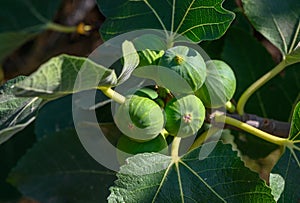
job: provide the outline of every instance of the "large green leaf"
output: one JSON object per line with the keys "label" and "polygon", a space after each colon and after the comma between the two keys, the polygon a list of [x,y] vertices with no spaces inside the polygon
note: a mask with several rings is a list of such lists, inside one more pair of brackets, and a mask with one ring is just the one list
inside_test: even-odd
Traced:
{"label": "large green leaf", "polygon": [[[227,32],[223,51],[222,58],[225,61],[231,66],[235,73],[237,81],[237,89],[234,98],[238,99],[241,95],[249,86],[272,68],[273,68],[274,64],[270,55],[264,47],[253,37],[249,34],[241,30],[232,28]],[[299,64],[294,64],[286,69],[284,73],[280,74],[271,80],[252,95],[246,105],[245,110],[248,113],[253,113],[260,116],[271,118],[284,121],[288,121],[293,106],[297,97],[299,98],[300,84],[300,71]]]}
{"label": "large green leaf", "polygon": [[[243,163],[231,149],[230,145],[225,145],[218,143],[213,151],[207,158],[199,157],[201,148],[195,150],[183,156],[177,161],[167,156],[154,153],[143,154],[137,155],[127,160],[128,164],[123,166],[118,174],[118,179],[115,183],[115,186],[111,187],[111,193],[109,197],[109,202],[124,202],[128,203],[135,202],[141,202],[145,203],[150,202],[275,202],[270,190],[261,179],[259,179],[258,175],[246,168]],[[210,147],[216,143],[208,143],[202,147]]]}
{"label": "large green leaf", "polygon": [[133,71],[139,64],[139,57],[132,43],[126,40],[121,44],[124,62],[121,73],[118,78],[114,70],[105,67],[96,63],[89,59],[82,57],[70,56],[64,54],[53,58],[44,64],[35,72],[23,81],[17,83],[14,87],[14,94],[18,96],[36,96],[47,99],[51,99],[86,90],[96,89],[100,86],[106,86],[111,87],[120,84],[128,79]]}
{"label": "large green leaf", "polygon": [[92,159],[82,146],[76,134],[75,130],[65,130],[42,139],[30,150],[25,155],[18,163],[18,165],[12,171],[8,179],[9,182],[15,186],[25,195],[44,203],[53,202],[60,203],[71,202],[76,203],[97,202],[105,202],[108,195],[108,187],[112,184],[115,177],[115,173],[107,169]]}
{"label": "large green leaf", "polygon": [[0,87],[0,144],[6,141],[10,138],[16,133],[22,130],[27,126],[34,120],[35,116],[35,112],[40,104],[42,99],[25,97],[23,98],[18,98],[13,95],[11,88],[15,83],[22,81],[26,78],[21,76],[16,78],[9,81]]}
{"label": "large green leaf", "polygon": [[[78,57],[65,55],[61,55],[51,59],[40,67],[38,70],[24,80],[18,83],[14,87],[14,94],[18,96],[37,96],[48,99],[60,97],[69,94],[89,89],[94,89],[100,86],[109,86],[117,84],[117,77],[114,71],[106,68],[93,62],[90,60],[83,57]],[[79,76],[77,84],[79,84],[78,87],[74,86],[78,75]]]}
{"label": "large green leaf", "polygon": [[46,29],[48,25],[51,21],[58,9],[61,2],[61,0],[42,1],[32,0],[1,0],[0,5],[2,9],[0,13],[0,20],[1,24],[0,31],[0,62],[9,54],[15,49],[20,46],[27,41],[40,32]]}
{"label": "large green leaf", "polygon": [[295,49],[297,45],[300,41],[300,0],[263,0],[265,1],[257,0],[242,0],[245,12],[249,19],[252,23],[255,28],[260,32],[277,47],[279,48],[283,55],[289,54]]}
{"label": "large green leaf", "polygon": [[109,0],[97,0],[100,9],[106,17],[106,20],[101,28],[102,37],[106,40],[120,34],[141,29],[158,29],[173,32],[171,33],[181,34],[186,36],[195,42],[199,42],[203,40],[212,40],[218,38],[224,34],[234,17],[235,14],[222,8],[222,4],[223,0],[208,0],[204,1],[198,0],[184,0],[186,1],[174,0],[137,0],[133,1],[127,0],[117,0],[113,1]]}

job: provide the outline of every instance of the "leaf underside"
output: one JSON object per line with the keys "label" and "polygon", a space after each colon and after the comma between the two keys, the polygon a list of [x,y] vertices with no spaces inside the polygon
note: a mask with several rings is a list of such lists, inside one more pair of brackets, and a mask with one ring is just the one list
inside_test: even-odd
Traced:
{"label": "leaf underside", "polygon": [[42,100],[37,98],[25,97],[20,98],[13,95],[11,87],[15,84],[24,80],[25,78],[24,76],[20,76],[11,80],[10,80],[2,86],[0,88],[0,145],[9,139],[13,136],[13,135],[22,130],[27,126],[33,121],[35,117],[35,113],[39,106]]}
{"label": "leaf underside", "polygon": [[15,95],[20,96],[36,96],[47,99],[51,99],[56,98],[77,92],[85,90],[94,89],[100,86],[109,86],[117,84],[117,78],[115,72],[102,66],[95,63],[90,60],[83,57],[78,57],[65,55],[61,55],[51,59],[40,67],[38,70],[23,81],[20,82],[15,85],[13,90]]}
{"label": "leaf underside", "polygon": [[257,30],[261,33],[280,50],[283,55],[289,54],[295,49],[297,45],[300,41],[300,0],[263,0],[265,1],[257,0],[242,0],[245,13],[255,28]]}

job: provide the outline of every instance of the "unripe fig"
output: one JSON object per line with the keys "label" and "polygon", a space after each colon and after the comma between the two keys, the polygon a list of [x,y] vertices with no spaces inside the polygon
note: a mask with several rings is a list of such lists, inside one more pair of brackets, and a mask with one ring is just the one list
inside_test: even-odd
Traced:
{"label": "unripe fig", "polygon": [[139,89],[134,92],[134,96],[135,95],[148,98],[153,100],[157,98],[158,97],[158,93],[151,87],[143,87]]}
{"label": "unripe fig", "polygon": [[[159,62],[160,66],[166,67],[174,71],[182,78],[187,82],[191,89],[187,92],[187,89],[182,89],[182,93],[186,93],[190,93],[195,91],[201,87],[205,80],[206,76],[206,65],[201,55],[195,50],[189,47],[183,46],[177,46],[169,49],[165,51],[165,53],[161,58]],[[175,82],[173,85],[177,85],[175,80],[171,81],[161,81],[167,83],[171,82]],[[167,89],[171,84],[165,84]]]}
{"label": "unripe fig", "polygon": [[202,87],[194,93],[198,97],[199,97],[205,106],[211,108],[217,108],[225,105],[227,101],[228,101],[233,97],[236,87],[236,80],[234,74],[232,70],[225,62],[218,60],[212,60],[207,62],[207,75],[206,80]]}
{"label": "unripe fig", "polygon": [[165,109],[166,117],[166,124],[165,129],[172,135],[182,137],[187,137],[192,135],[196,133],[201,127],[204,121],[205,115],[205,108],[200,99],[193,95],[188,95],[178,99],[174,98],[169,102],[167,104]]}
{"label": "unripe fig", "polygon": [[145,142],[139,142],[135,141],[124,135],[122,135],[119,139],[117,145],[117,149],[118,147],[119,151],[117,151],[117,158],[122,165],[125,161],[125,159],[131,156],[139,153],[152,152],[158,152],[163,154],[167,154],[168,152],[168,145],[163,135],[159,134],[157,137],[149,141]]}
{"label": "unripe fig", "polygon": [[160,133],[163,128],[164,124],[164,118],[163,113],[160,107],[155,102],[148,98],[142,97],[135,95],[127,98],[124,103],[119,106],[114,116],[115,123],[120,130],[124,134],[132,139],[143,142],[150,140],[156,137]]}

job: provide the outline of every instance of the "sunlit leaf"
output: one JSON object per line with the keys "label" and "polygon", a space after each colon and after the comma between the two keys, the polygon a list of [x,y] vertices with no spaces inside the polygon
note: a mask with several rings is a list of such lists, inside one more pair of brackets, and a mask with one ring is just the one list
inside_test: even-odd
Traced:
{"label": "sunlit leaf", "polygon": [[113,1],[107,0],[97,0],[101,12],[106,16],[106,20],[101,27],[101,31],[102,37],[106,40],[120,34],[141,29],[158,29],[168,31],[186,36],[195,42],[199,42],[203,40],[210,40],[218,38],[224,34],[234,17],[234,13],[228,11],[221,7],[223,0],[208,0],[204,1],[196,0],[187,0],[183,1],[169,0],[137,0],[133,1],[127,0],[117,0]]}
{"label": "sunlit leaf", "polygon": [[[219,143],[209,156],[201,160],[199,159],[199,155],[201,148],[193,151],[181,157],[179,161],[173,161],[171,157],[154,153],[149,153],[137,155],[127,160],[128,164],[123,166],[118,174],[118,179],[115,183],[115,186],[111,187],[111,193],[108,199],[111,202],[124,202],[128,203],[139,202],[235,202],[275,202],[271,193],[271,191],[259,177],[256,173],[250,171],[236,155],[236,153],[232,151],[230,146]],[[202,147],[210,147],[216,143],[208,143]]]}
{"label": "sunlit leaf", "polygon": [[[90,89],[94,89],[100,86],[111,86],[117,84],[117,77],[114,71],[106,68],[91,61],[83,57],[78,57],[65,55],[61,55],[51,59],[40,67],[38,70],[24,80],[18,83],[14,87],[14,94],[18,96],[36,96],[48,99],[51,99],[63,96],[77,92]],[[74,86],[77,79],[78,86]]]}
{"label": "sunlit leaf", "polygon": [[107,87],[115,86],[127,80],[130,76],[132,72],[139,64],[139,57],[132,43],[128,41],[122,42],[122,48],[124,63],[121,74],[117,77],[115,70],[107,68],[94,62],[87,58],[67,55],[64,54],[57,57],[54,57],[42,65],[39,69],[24,80],[18,83],[14,87],[14,94],[18,96],[36,96],[47,99],[51,99],[86,90],[96,89],[100,86],[109,86]]}
{"label": "sunlit leaf", "polygon": [[277,174],[270,173],[270,179],[269,177],[270,184],[271,190],[272,188],[272,193],[274,197],[274,198],[277,202],[280,197],[283,191],[284,191],[285,181],[283,177],[281,175]]}
{"label": "sunlit leaf", "polygon": [[139,55],[138,55],[134,46],[133,43],[126,40],[126,41],[123,42],[122,46],[122,50],[124,61],[124,63],[121,74],[120,75],[118,78],[118,84],[120,84],[127,80],[131,75],[131,74],[135,68],[139,65]]}
{"label": "sunlit leaf", "polygon": [[11,87],[16,83],[24,80],[26,77],[21,76],[16,78],[9,81],[0,87],[0,144],[6,141],[10,138],[16,133],[20,131],[30,124],[34,120],[35,116],[35,112],[40,104],[42,99],[26,97],[20,98],[14,96],[12,92]]}

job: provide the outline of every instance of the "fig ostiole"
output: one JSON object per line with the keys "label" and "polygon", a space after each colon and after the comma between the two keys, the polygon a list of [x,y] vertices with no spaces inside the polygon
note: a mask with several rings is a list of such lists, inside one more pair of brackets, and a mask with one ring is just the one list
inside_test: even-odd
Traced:
{"label": "fig ostiole", "polygon": [[[201,55],[195,50],[189,47],[183,46],[175,46],[165,51],[164,55],[160,59],[158,65],[165,67],[173,71],[179,75],[183,79],[189,84],[190,90],[187,90],[184,88],[176,90],[180,93],[192,93],[198,89],[202,86],[205,80],[206,76],[206,65]],[[165,87],[171,90],[170,86],[174,86],[174,81],[168,80],[160,79]]]}
{"label": "fig ostiole", "polygon": [[186,137],[194,135],[201,127],[204,121],[205,115],[205,108],[200,99],[193,95],[188,95],[180,98],[174,98],[166,104],[165,110],[166,118],[166,123],[165,128],[171,135],[181,137]]}
{"label": "fig ostiole", "polygon": [[164,116],[162,111],[159,105],[155,102],[148,98],[143,97],[135,95],[127,97],[124,103],[119,106],[114,116],[115,123],[122,133],[134,140],[142,142],[148,141],[155,138],[162,130],[164,126]]}
{"label": "fig ostiole", "polygon": [[217,108],[223,106],[225,106],[226,102],[230,100],[233,96],[236,88],[236,81],[235,76],[231,68],[225,62],[218,60],[212,60],[207,62],[207,75],[206,80],[202,87],[198,89],[195,93],[196,96],[200,98],[204,105],[209,108]]}

